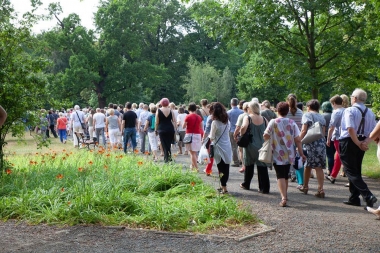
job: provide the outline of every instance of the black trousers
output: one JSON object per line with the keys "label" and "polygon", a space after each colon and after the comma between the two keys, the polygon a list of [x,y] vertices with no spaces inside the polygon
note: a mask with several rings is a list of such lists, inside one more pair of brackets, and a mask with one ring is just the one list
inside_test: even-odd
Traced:
{"label": "black trousers", "polygon": [[221,186],[226,186],[229,178],[229,169],[230,165],[225,163],[222,158],[221,161],[221,162],[217,164],[218,171],[220,176],[220,180]]}
{"label": "black trousers", "polygon": [[[263,192],[264,193],[269,193],[270,187],[270,183],[269,179],[268,170],[266,166],[257,166],[258,186],[259,190]],[[254,164],[247,166],[246,164],[244,174],[244,180],[242,184],[246,189],[250,189],[251,180],[252,180],[254,173]]]}
{"label": "black trousers", "polygon": [[[345,173],[348,178],[350,186],[349,189],[351,194],[349,198],[350,201],[358,201],[360,194],[364,200],[368,200],[372,195],[367,185],[364,181],[361,174],[362,170],[362,162],[365,152],[360,149],[352,140],[351,138],[347,138],[339,140],[340,154],[340,158],[343,165],[343,169]],[[365,139],[364,137],[357,138],[361,141]]]}
{"label": "black trousers", "polygon": [[59,137],[58,136],[55,130],[55,126],[53,125],[51,125],[49,126],[50,130],[55,138]]}
{"label": "black trousers", "polygon": [[164,162],[167,163],[171,161],[172,161],[171,152],[171,145],[173,141],[174,137],[174,132],[159,132],[160,141],[164,152]]}

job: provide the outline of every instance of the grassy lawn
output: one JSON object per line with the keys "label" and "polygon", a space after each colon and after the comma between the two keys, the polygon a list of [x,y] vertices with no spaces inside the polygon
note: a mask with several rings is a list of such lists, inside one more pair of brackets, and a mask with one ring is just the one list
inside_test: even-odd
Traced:
{"label": "grassy lawn", "polygon": [[26,136],[26,144],[18,144],[15,140],[10,138],[6,147],[7,159],[11,165],[0,177],[0,220],[19,219],[35,224],[41,223],[56,224],[84,224],[123,225],[131,227],[150,228],[174,231],[203,231],[221,226],[230,226],[256,223],[257,219],[245,208],[231,197],[217,193],[214,187],[204,184],[201,178],[196,174],[183,170],[179,164],[165,165],[161,163],[153,163],[150,157],[131,154],[126,155],[122,152],[99,149],[92,151],[74,149],[71,142],[62,145],[57,139],[53,139],[51,147],[38,150],[31,137]]}
{"label": "grassy lawn", "polygon": [[362,171],[363,175],[373,178],[380,178],[380,164],[377,158],[377,144],[373,142],[370,144],[370,148],[365,154],[362,167]]}

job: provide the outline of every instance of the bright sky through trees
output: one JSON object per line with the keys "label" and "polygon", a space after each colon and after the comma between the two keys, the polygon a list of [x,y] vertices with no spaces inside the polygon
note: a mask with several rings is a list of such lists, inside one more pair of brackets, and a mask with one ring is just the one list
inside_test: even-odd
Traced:
{"label": "bright sky through trees", "polygon": [[[63,13],[58,17],[62,20],[65,16],[66,18],[70,13],[74,13],[78,14],[81,19],[81,24],[89,29],[94,29],[93,20],[93,13],[97,11],[98,0],[46,0],[42,0],[43,5],[38,9],[38,14],[48,14],[47,8],[50,3],[55,2],[60,2],[62,9]],[[30,0],[10,0],[14,6],[15,11],[21,15],[27,11],[31,10]],[[44,30],[48,30],[55,26],[57,22],[54,18],[53,20],[42,21],[37,24],[33,29],[34,33],[38,33]]]}

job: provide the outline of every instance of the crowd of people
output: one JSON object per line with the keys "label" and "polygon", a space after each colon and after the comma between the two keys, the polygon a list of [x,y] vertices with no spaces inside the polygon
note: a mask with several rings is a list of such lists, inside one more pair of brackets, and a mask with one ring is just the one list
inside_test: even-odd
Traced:
{"label": "crowd of people", "polygon": [[[194,103],[178,106],[164,98],[156,104],[133,104],[128,102],[124,105],[110,104],[105,108],[86,108],[82,109],[77,105],[72,109],[56,112],[52,110],[40,119],[46,126],[39,129],[49,137],[49,131],[64,144],[67,139],[66,135],[73,135],[73,146],[79,146],[78,140],[72,133],[78,132],[87,135],[104,146],[109,145],[114,149],[122,149],[127,153],[129,146],[134,152],[140,142],[139,152],[153,155],[153,161],[159,160],[159,149],[165,163],[172,162],[172,145],[178,145],[178,155],[189,155],[192,170],[199,171],[199,152],[203,145],[211,155],[204,170],[210,176],[215,162],[220,176],[220,194],[228,194],[227,184],[229,177],[230,167],[238,167],[239,172],[244,173],[243,181],[239,186],[244,190],[250,190],[255,166],[257,170],[258,192],[266,195],[271,191],[268,170],[275,169],[278,187],[281,197],[280,206],[284,207],[288,205],[287,193],[289,180],[298,182],[297,190],[308,195],[310,178],[316,176],[319,185],[314,194],[316,198],[324,198],[326,194],[323,187],[325,179],[334,184],[343,164],[343,176],[347,176],[350,196],[343,204],[361,206],[360,194],[370,212],[379,213],[380,209],[372,209],[377,200],[364,181],[361,174],[363,156],[371,140],[379,143],[380,135],[380,126],[376,123],[374,113],[364,105],[368,95],[363,89],[355,89],[350,98],[345,95],[336,95],[321,104],[316,98],[308,101],[305,105],[297,101],[296,95],[290,93],[285,101],[280,102],[274,107],[266,100],[260,103],[256,97],[249,101],[240,101],[236,98],[231,99],[229,111],[223,104],[216,102],[209,103],[206,99],[202,99],[199,106]],[[269,164],[259,161],[259,151],[266,140],[270,140],[273,152],[273,162]],[[317,122],[322,126],[323,136],[317,140],[303,144],[303,140],[310,130]],[[251,135],[250,143],[245,147],[238,147],[238,139],[247,132]]]}

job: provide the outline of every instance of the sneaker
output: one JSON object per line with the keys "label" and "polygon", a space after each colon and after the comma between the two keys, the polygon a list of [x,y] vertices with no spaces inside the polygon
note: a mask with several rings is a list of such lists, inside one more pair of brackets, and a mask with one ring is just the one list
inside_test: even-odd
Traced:
{"label": "sneaker", "polygon": [[298,189],[299,189],[299,190],[303,188],[303,185],[299,185],[295,188]]}
{"label": "sneaker", "polygon": [[333,176],[327,176],[326,174],[325,178],[331,182],[333,185],[335,182],[335,178],[331,177]]}

